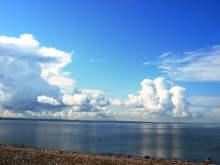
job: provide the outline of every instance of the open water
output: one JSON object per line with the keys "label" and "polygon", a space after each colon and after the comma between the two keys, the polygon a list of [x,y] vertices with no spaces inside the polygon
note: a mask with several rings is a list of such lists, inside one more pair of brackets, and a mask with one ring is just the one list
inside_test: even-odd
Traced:
{"label": "open water", "polygon": [[25,146],[59,150],[83,152],[95,154],[109,154],[122,155],[127,154],[132,156],[141,157],[147,155],[151,156],[151,158],[159,158],[172,159],[176,157],[178,160],[203,161],[208,157],[212,159],[213,163],[217,163],[220,164],[220,124],[191,124],[169,123],[155,123],[133,122],[116,122],[73,121],[39,120],[12,120],[0,119],[0,144],[8,144],[25,145]]}

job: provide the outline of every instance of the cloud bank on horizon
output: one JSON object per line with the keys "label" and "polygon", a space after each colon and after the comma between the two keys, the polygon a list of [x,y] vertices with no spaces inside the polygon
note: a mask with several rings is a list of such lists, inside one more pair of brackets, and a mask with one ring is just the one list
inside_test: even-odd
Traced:
{"label": "cloud bank on horizon", "polygon": [[[199,110],[197,106],[190,108],[190,103],[187,97],[185,88],[174,85],[169,81],[161,77],[159,77],[153,80],[145,79],[141,82],[141,88],[137,95],[133,94],[129,94],[127,100],[123,101],[117,98],[111,99],[106,99],[103,92],[99,90],[87,89],[77,89],[75,86],[75,81],[69,76],[71,73],[63,71],[67,64],[71,63],[72,58],[72,54],[50,47],[41,46],[39,42],[30,34],[22,34],[19,38],[3,36],[0,36],[0,116],[5,117],[33,117],[58,118],[73,119],[128,120],[145,120],[145,121],[157,119],[180,119],[178,118],[190,119],[199,117],[203,118],[203,110]],[[202,80],[206,79],[219,82],[219,58],[220,46],[215,46],[208,49],[204,54],[202,50],[194,52],[187,52],[188,57],[176,58],[170,52],[160,57],[162,60],[160,68],[164,70],[172,79],[182,80],[188,78],[192,79],[197,76],[200,76]],[[219,108],[215,107],[209,115],[220,114]],[[203,67],[206,72],[194,69],[199,65]],[[115,106],[120,107],[123,111],[110,110]],[[218,70],[214,75],[207,75],[214,69]],[[198,102],[202,100],[197,98],[191,98],[192,102]],[[211,69],[208,69],[207,62],[215,66]],[[192,71],[196,71],[191,76],[189,76]],[[212,62],[213,58],[218,59]],[[198,57],[198,61],[194,59]]]}

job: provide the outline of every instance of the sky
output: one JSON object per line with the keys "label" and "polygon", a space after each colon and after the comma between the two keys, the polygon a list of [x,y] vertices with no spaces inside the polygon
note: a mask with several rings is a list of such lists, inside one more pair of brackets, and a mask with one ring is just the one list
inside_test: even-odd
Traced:
{"label": "sky", "polygon": [[0,6],[0,117],[48,118],[74,119],[85,120],[115,120],[181,122],[220,122],[220,2],[216,0],[107,0],[80,0],[37,0],[1,0]]}

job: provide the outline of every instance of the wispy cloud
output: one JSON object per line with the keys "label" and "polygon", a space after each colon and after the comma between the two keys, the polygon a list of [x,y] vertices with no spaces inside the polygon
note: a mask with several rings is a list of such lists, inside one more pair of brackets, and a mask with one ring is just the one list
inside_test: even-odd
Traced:
{"label": "wispy cloud", "polygon": [[96,93],[103,94],[103,91],[102,91],[98,89],[82,89],[82,91],[81,89],[82,93],[87,94],[92,94]]}
{"label": "wispy cloud", "polygon": [[100,62],[104,62],[106,60],[100,59],[91,59],[90,61],[91,63]]}
{"label": "wispy cloud", "polygon": [[151,65],[153,63],[149,62],[143,62],[142,65],[146,66],[147,65]]}
{"label": "wispy cloud", "polygon": [[157,58],[164,58],[172,54],[172,52],[167,52],[165,53],[164,53]]}
{"label": "wispy cloud", "polygon": [[158,65],[158,68],[162,70],[162,72],[166,73],[168,76],[174,80],[183,81],[220,81],[220,45],[215,45],[215,46],[199,49],[195,51],[185,52],[179,53],[173,54],[175,53],[166,53],[160,56],[161,60]]}

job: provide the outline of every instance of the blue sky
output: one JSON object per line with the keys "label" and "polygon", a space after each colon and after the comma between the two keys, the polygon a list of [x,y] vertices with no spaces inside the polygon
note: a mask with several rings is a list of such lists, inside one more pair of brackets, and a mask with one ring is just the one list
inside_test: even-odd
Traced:
{"label": "blue sky", "polygon": [[[40,0],[36,1],[32,0],[6,0],[0,2],[0,36],[17,37],[23,34],[30,34],[34,36],[33,40],[38,41],[40,46],[48,47],[52,47],[67,53],[72,53],[72,61],[66,63],[60,70],[60,72],[69,72],[65,76],[74,81],[74,87],[81,90],[86,89],[99,90],[107,101],[116,98],[124,102],[128,99],[129,94],[139,95],[138,91],[141,90],[141,82],[145,79],[155,80],[158,77],[162,77],[176,85],[180,86],[186,89],[186,95],[190,100],[194,100],[191,106],[195,109],[192,113],[206,114],[215,111],[220,113],[220,105],[215,102],[220,101],[219,67],[220,61],[220,50],[219,46],[220,42],[220,2],[217,0],[168,0],[164,1],[160,0],[151,1],[137,0],[108,0],[104,1],[98,0],[91,1],[87,0],[78,1],[72,0]],[[200,107],[194,103],[196,96],[197,101],[211,100],[210,104],[215,103],[215,105],[211,105]],[[123,108],[123,112],[127,110],[125,102],[122,107],[116,107],[110,104],[107,109],[116,112]],[[146,111],[146,105],[142,104]],[[8,84],[1,83],[6,86]]]}

